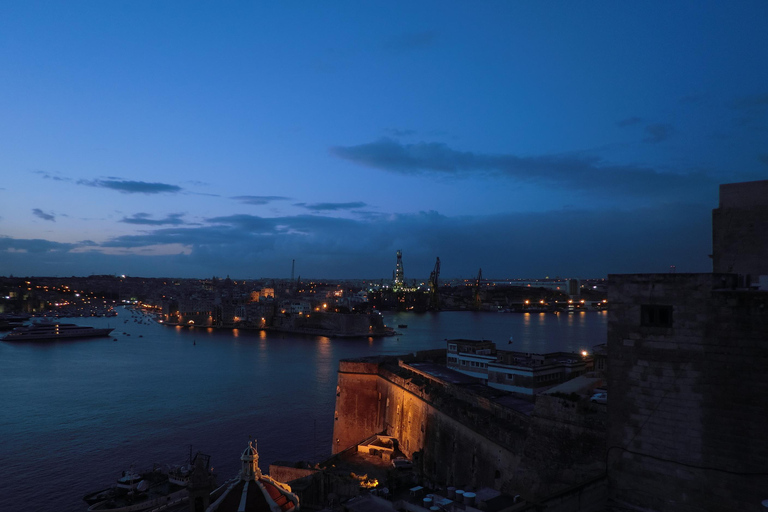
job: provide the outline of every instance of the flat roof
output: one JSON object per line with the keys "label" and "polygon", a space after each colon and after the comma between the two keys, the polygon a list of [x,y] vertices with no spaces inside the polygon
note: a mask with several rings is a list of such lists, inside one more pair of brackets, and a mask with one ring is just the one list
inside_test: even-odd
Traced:
{"label": "flat roof", "polygon": [[458,385],[468,385],[477,383],[478,379],[472,377],[460,372],[439,364],[426,362],[420,362],[418,363],[410,363],[409,366],[428,374],[447,383]]}
{"label": "flat roof", "polygon": [[457,385],[478,395],[486,398],[502,406],[516,411],[526,415],[530,415],[535,404],[527,399],[503,390],[491,387],[481,383],[479,379],[472,377],[461,372],[436,363],[420,362],[407,365],[449,384]]}

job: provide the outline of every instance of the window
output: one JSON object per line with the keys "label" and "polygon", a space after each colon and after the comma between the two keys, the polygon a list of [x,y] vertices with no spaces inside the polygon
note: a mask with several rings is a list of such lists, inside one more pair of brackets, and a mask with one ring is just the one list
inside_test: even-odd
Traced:
{"label": "window", "polygon": [[641,326],[670,328],[673,324],[673,307],[670,305],[641,305]]}

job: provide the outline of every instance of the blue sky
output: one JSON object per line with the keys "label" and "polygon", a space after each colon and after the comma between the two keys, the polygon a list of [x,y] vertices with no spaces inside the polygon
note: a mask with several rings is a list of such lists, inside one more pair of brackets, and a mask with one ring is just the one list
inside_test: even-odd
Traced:
{"label": "blue sky", "polygon": [[303,278],[391,278],[397,249],[403,250],[406,278],[426,279],[439,256],[444,277],[511,277],[603,277],[609,273],[711,271],[711,210],[718,205],[718,184],[768,179],[768,2],[760,1],[623,2],[3,2],[0,9],[0,275],[86,275],[94,273],[188,277],[289,277],[292,259]]}

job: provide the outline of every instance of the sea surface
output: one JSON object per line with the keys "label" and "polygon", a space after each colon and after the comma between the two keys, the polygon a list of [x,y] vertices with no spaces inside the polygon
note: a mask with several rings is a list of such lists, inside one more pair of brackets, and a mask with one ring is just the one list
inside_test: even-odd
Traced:
{"label": "sea surface", "polygon": [[495,341],[498,347],[534,352],[587,350],[606,341],[607,315],[604,311],[554,315],[535,314],[460,312],[384,314],[385,323],[400,332],[398,336],[372,339],[341,339],[239,330],[194,329],[162,326],[140,312],[118,307],[118,317],[69,319],[75,324],[115,328],[111,337],[68,341],[25,343],[0,342],[0,511],[46,511],[79,512],[88,508],[82,498],[87,492],[110,486],[123,470],[185,463],[191,450],[208,453],[221,483],[239,470],[239,456],[251,438],[257,438],[261,469],[267,473],[269,464],[276,461],[320,461],[330,456],[338,360],[381,354],[394,355],[446,347],[446,338],[485,339]]}

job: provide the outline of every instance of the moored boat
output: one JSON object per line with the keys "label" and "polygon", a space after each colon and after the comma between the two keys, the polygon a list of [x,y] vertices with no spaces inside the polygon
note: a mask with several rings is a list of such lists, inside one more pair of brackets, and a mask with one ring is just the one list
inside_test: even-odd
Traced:
{"label": "moored boat", "polygon": [[75,324],[54,322],[38,322],[27,326],[17,327],[3,338],[3,341],[43,341],[63,339],[84,338],[108,336],[113,330],[113,328],[96,328],[88,326],[79,326]]}
{"label": "moored boat", "polygon": [[87,494],[83,499],[89,506],[88,511],[109,510],[113,512],[137,512],[172,503],[180,503],[187,499],[187,491],[186,486],[182,486],[170,481],[167,474],[157,469],[141,473],[124,472],[112,487]]}

